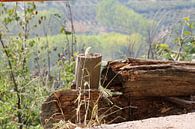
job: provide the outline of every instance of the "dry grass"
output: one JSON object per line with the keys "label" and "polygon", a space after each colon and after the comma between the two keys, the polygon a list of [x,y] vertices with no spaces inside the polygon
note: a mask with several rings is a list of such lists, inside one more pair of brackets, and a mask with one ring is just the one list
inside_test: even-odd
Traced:
{"label": "dry grass", "polygon": [[[90,80],[90,75],[89,71],[85,67],[85,62],[82,71],[82,78],[81,85],[84,84],[84,88],[82,90],[81,87],[79,87],[77,88],[78,92],[78,95],[74,103],[77,105],[76,112],[76,120],[75,124],[70,121],[65,120],[65,118],[58,123],[54,124],[54,125],[53,129],[71,129],[77,127],[82,127],[80,128],[86,127],[90,128],[91,127],[103,124],[105,123],[111,123],[117,119],[124,119],[119,116],[112,120],[113,121],[106,122],[105,119],[107,117],[117,112],[122,110],[124,108],[118,107],[120,106],[114,105],[113,104],[113,102],[108,98],[111,97],[115,94],[121,95],[121,93],[117,92],[118,93],[113,93],[111,90],[107,89],[106,90],[107,86],[104,88],[103,86],[99,86],[99,89],[100,93],[96,101],[94,102],[92,102],[91,97],[91,85],[89,81],[86,80],[89,80]],[[102,109],[98,107],[100,105],[98,105],[102,98],[103,98],[108,101],[109,104],[114,106],[111,107],[105,111],[103,113],[99,114]],[[57,103],[63,116],[64,116],[61,106],[57,98]],[[86,55],[86,58],[90,48],[88,48],[87,50],[86,48],[85,57]],[[83,71],[87,71],[87,75],[83,73],[85,72]],[[83,111],[85,112],[83,117]],[[116,109],[114,112],[113,109]],[[82,94],[85,93],[85,95]],[[84,78],[86,79],[85,81]],[[108,85],[110,84],[109,82]]]}

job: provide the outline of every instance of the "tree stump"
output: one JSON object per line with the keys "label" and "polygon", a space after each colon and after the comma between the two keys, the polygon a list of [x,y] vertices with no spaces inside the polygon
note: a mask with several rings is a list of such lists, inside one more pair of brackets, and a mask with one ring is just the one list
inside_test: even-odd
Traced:
{"label": "tree stump", "polygon": [[87,55],[81,54],[77,56],[76,65],[75,73],[76,75],[76,89],[80,88],[83,89],[98,89],[99,85],[100,76],[101,62],[102,57],[101,55],[96,53],[97,54],[89,54]]}

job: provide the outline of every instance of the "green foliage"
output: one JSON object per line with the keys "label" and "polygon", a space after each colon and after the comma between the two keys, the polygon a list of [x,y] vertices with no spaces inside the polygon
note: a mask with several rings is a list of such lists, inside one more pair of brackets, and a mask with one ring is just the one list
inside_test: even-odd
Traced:
{"label": "green foliage", "polygon": [[82,48],[83,45],[86,49],[88,46],[92,46],[92,52],[98,52],[102,53],[103,56],[104,54],[104,59],[115,59],[128,57],[131,55],[128,55],[124,49],[129,47],[132,45],[134,45],[133,51],[137,52],[141,43],[144,44],[142,35],[138,33],[134,33],[130,35],[121,34],[117,33],[106,33],[108,34],[90,35],[87,36],[83,35],[78,35],[78,42],[79,48]]}
{"label": "green foliage", "polygon": [[58,66],[57,64],[59,70],[59,74],[61,75],[58,75],[62,78],[59,78],[63,81],[63,85],[67,86],[64,88],[70,88],[70,87],[72,83],[75,78],[74,73],[75,63],[74,61],[68,62],[67,62],[63,60],[59,60],[58,62]]}
{"label": "green foliage", "polygon": [[176,35],[172,45],[172,47],[169,45],[164,43],[158,44],[156,46],[157,54],[161,57],[166,58],[164,59],[175,60],[192,60],[192,56],[195,52],[195,37],[193,33],[194,25],[194,23],[190,21],[190,19],[189,17],[185,17],[184,19],[183,17],[183,23],[182,21],[181,26],[177,32],[176,30]]}
{"label": "green foliage", "polygon": [[[139,48],[140,50],[140,46],[143,46],[144,47],[143,37],[141,34],[137,33],[136,33],[129,35],[122,34],[116,33],[104,33],[106,34],[92,35],[76,35],[77,39],[78,50],[81,52],[85,52],[83,51],[88,47],[92,47],[91,52],[97,52],[102,54],[104,59],[113,59],[124,58],[130,56],[126,53],[128,52],[123,51],[125,47],[126,48],[131,47],[131,45],[134,45],[134,52],[138,51]],[[56,62],[58,58],[58,53],[60,53],[64,48],[64,41],[66,38],[66,36],[62,34],[58,34],[60,35],[53,36],[49,36],[48,39],[50,42],[50,48],[49,48],[51,52],[51,62]],[[45,38],[40,38],[40,44],[37,45],[40,45],[36,48],[42,48],[45,46],[44,39]],[[40,57],[44,57],[46,56],[46,52],[40,50]],[[145,53],[138,53],[138,56],[140,56]],[[55,51],[52,50],[55,49]]]}
{"label": "green foliage", "polygon": [[118,2],[118,0],[103,0],[98,4],[97,11],[97,19],[102,23],[107,26],[119,31],[120,33],[120,29],[122,32],[131,33],[136,33],[134,32],[142,33],[142,35],[145,31],[148,25],[148,21],[141,15],[135,12],[134,10],[130,9]]}
{"label": "green foliage", "polygon": [[[41,129],[40,120],[40,111],[41,105],[45,99],[52,90],[52,87],[57,75],[60,76],[58,81],[62,81],[61,87],[69,86],[74,78],[74,61],[70,62],[66,61],[66,56],[64,56],[64,49],[59,49],[58,53],[61,53],[59,57],[56,57],[57,60],[51,65],[50,57],[50,53],[58,51],[55,48],[48,45],[50,42],[45,34],[45,36],[43,41],[43,45],[40,45],[39,38],[38,34],[35,38],[31,38],[31,33],[34,29],[38,28],[40,29],[45,22],[46,16],[42,16],[38,13],[36,5],[33,3],[25,3],[25,6],[23,14],[21,14],[19,4],[14,4],[11,6],[7,6],[3,4],[0,4],[1,7],[0,12],[1,21],[0,36],[0,43],[1,47],[0,52],[0,95],[0,128],[5,129],[27,128],[28,129]],[[15,29],[17,30],[15,34],[10,36],[9,33],[12,32],[12,25],[17,25]],[[57,73],[60,71],[60,74]]]}
{"label": "green foliage", "polygon": [[[40,122],[38,114],[39,114],[40,102],[42,102],[44,98],[40,98],[46,95],[46,89],[42,88],[38,78],[31,78],[30,73],[28,66],[28,62],[31,52],[31,48],[33,41],[29,44],[25,41],[28,39],[30,30],[27,29],[29,22],[36,14],[32,13],[36,10],[35,4],[31,3],[27,3],[27,8],[23,11],[25,11],[25,17],[24,15],[25,20],[23,20],[23,17],[19,15],[17,11],[19,7],[16,3],[12,8],[7,9],[4,5],[4,11],[0,14],[4,14],[4,19],[2,23],[5,27],[10,24],[14,24],[19,23],[19,27],[21,27],[22,31],[17,33],[16,37],[9,37],[8,42],[3,39],[6,34],[1,31],[1,39],[2,50],[3,54],[4,62],[2,62],[2,66],[4,67],[4,71],[1,71],[0,78],[1,83],[0,88],[1,105],[0,109],[2,113],[0,121],[1,128],[14,128],[12,129],[19,128],[30,128],[38,126]],[[10,28],[7,27],[8,32]]]}

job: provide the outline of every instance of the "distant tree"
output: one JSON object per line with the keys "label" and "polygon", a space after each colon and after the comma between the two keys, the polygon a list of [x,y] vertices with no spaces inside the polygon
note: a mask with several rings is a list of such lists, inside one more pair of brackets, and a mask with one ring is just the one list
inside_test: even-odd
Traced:
{"label": "distant tree", "polygon": [[113,29],[114,31],[126,33],[133,33],[137,32],[142,33],[142,34],[146,32],[146,28],[148,27],[148,20],[141,15],[132,10],[127,7],[123,5],[117,0],[103,0],[98,4],[97,9],[97,18],[101,23],[109,28]]}

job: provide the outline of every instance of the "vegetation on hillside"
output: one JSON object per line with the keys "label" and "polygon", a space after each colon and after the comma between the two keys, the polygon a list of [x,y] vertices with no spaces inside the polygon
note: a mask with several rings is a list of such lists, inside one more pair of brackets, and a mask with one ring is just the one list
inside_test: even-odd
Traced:
{"label": "vegetation on hillside", "polygon": [[[77,39],[77,47],[80,52],[84,52],[87,47],[90,46],[92,47],[91,52],[98,52],[102,54],[104,59],[106,60],[111,59],[116,59],[123,58],[131,56],[136,57],[142,56],[143,54],[143,52],[139,50],[141,49],[145,49],[143,46],[143,36],[138,33],[134,33],[130,35],[126,35],[117,33],[105,33],[107,34],[91,35],[83,35],[85,34],[80,35],[76,35]],[[50,44],[50,48],[49,48],[52,53],[51,54],[51,62],[55,62],[58,56],[58,53],[64,49],[64,42],[62,41],[66,40],[66,36],[62,34],[58,34],[60,35],[50,36],[48,38]],[[41,37],[39,43],[38,48],[41,48],[45,46],[44,42],[45,38],[43,37]],[[45,57],[46,55],[47,54],[43,51],[41,51],[40,55],[41,57]],[[54,49],[55,49],[55,51],[51,51]]]}
{"label": "vegetation on hillside", "polygon": [[141,2],[137,0],[127,0],[129,1],[125,3],[128,7],[133,9],[137,11],[138,12],[145,13],[151,11],[156,11],[160,9],[164,10],[167,9],[165,10],[174,9],[182,9],[195,7],[195,2],[194,0],[180,1],[166,1],[166,2],[162,0],[150,1],[141,1]]}
{"label": "vegetation on hillside", "polygon": [[115,30],[114,31],[130,33],[136,32],[141,33],[143,34],[146,30],[150,21],[151,20],[146,20],[143,16],[135,12],[134,10],[130,9],[123,5],[119,2],[115,0],[103,0],[98,4],[97,9],[97,19],[106,26],[111,28]]}

